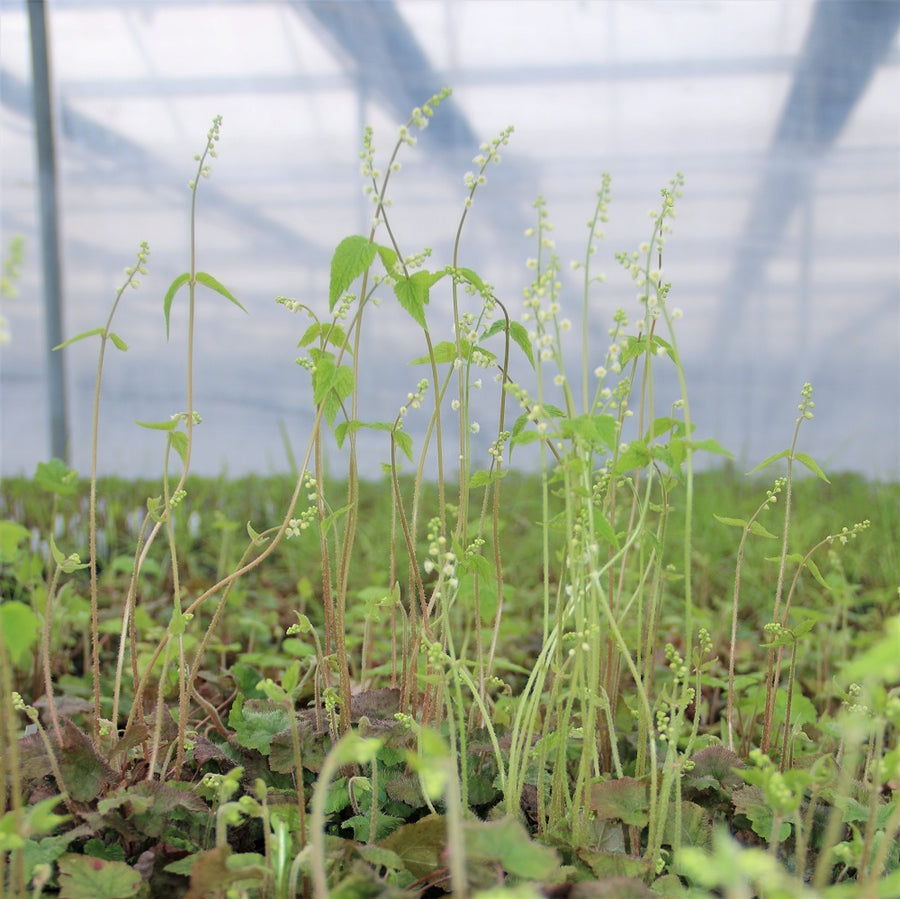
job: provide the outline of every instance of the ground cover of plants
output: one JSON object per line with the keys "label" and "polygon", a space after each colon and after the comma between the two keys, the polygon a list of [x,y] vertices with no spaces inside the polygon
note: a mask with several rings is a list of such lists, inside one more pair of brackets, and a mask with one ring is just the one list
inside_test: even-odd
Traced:
{"label": "ground cover of plants", "polygon": [[[204,333],[194,314],[197,291],[213,291],[242,314],[240,297],[195,264],[202,185],[219,145],[218,118],[195,160],[187,266],[161,299],[161,340],[168,335],[174,302],[188,306],[185,406],[163,422],[139,423],[160,439],[160,477],[139,483],[99,477],[102,382],[115,374],[105,350],[127,351],[127,336],[114,331],[115,309],[149,266],[150,249],[142,244],[103,325],[67,341],[95,340],[99,347],[90,471],[77,473],[56,459],[0,486],[0,889],[2,895],[79,897],[186,896],[569,896],[886,897],[900,895],[900,753],[896,738],[900,707],[900,485],[829,473],[802,449],[804,432],[815,425],[813,387],[802,383],[784,397],[784,445],[742,467],[694,421],[675,329],[681,314],[661,267],[683,182],[679,174],[658,194],[644,245],[606,256],[634,279],[631,299],[608,296],[598,261],[613,186],[605,175],[592,202],[575,297],[553,243],[549,205],[537,198],[522,297],[501,297],[466,263],[464,225],[513,129],[480,146],[464,185],[451,257],[440,261],[392,229],[389,184],[448,91],[412,112],[380,169],[372,132],[364,133],[361,170],[374,215],[371,233],[335,239],[328,298],[277,298],[295,329],[316,418],[305,447],[285,446],[293,476],[205,480],[190,474],[194,430],[203,424],[193,399],[193,349]],[[365,382],[383,362],[367,355],[367,323],[388,303],[398,303],[422,336],[402,368],[409,380],[389,421],[365,418]],[[370,431],[383,441],[382,477],[361,478],[357,442]],[[605,345],[592,346],[590,320],[608,322]],[[676,385],[677,400],[657,409],[663,385]],[[478,454],[471,438],[491,434],[490,452]]]}

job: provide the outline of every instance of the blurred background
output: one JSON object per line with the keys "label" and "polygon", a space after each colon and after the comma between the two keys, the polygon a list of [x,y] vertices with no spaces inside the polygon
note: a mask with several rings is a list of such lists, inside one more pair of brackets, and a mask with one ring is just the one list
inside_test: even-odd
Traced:
{"label": "blurred background", "polygon": [[[162,420],[185,408],[185,294],[177,297],[167,343],[161,301],[172,279],[188,268],[189,182],[214,115],[223,115],[219,154],[198,193],[198,266],[226,285],[249,311],[247,316],[213,293],[199,292],[195,406],[204,418],[197,432],[193,470],[210,475],[287,470],[283,433],[302,457],[312,418],[307,373],[294,363],[307,320],[274,303],[283,295],[327,311],[329,263],[335,246],[347,234],[367,233],[372,208],[364,196],[358,161],[363,127],[373,125],[381,167],[410,111],[445,85],[454,88],[392,182],[392,225],[404,254],[432,248],[431,269],[446,265],[478,146],[513,124],[512,140],[478,192],[464,232],[460,263],[475,269],[519,316],[537,195],[545,197],[565,275],[563,313],[580,319],[581,284],[567,262],[582,257],[602,172],[612,174],[611,218],[593,264],[609,278],[591,294],[591,335],[600,364],[615,307],[639,316],[635,287],[612,257],[647,240],[660,189],[680,170],[687,181],[663,262],[672,304],[684,310],[679,335],[698,436],[719,439],[745,470],[790,444],[802,383],[813,382],[816,416],[803,429],[800,446],[830,471],[855,470],[873,477],[900,477],[900,3],[888,0],[282,0],[53,0],[45,4],[0,0],[0,230],[4,259],[17,235],[24,241],[15,299],[0,298],[0,475],[31,474],[38,461],[67,454],[72,466],[88,474],[97,339],[51,355],[47,345],[103,324],[141,240],[150,244],[149,274],[125,296],[113,326],[130,350],[108,353],[102,394],[100,471],[129,477],[159,473],[164,439],[133,422]],[[419,329],[388,295],[365,325],[366,417],[391,419],[423,373],[403,363],[424,351]],[[436,340],[450,339],[448,295],[441,282],[429,308]],[[383,433],[363,441],[363,469],[373,475],[388,455]],[[486,455],[492,423],[485,421],[475,451]],[[578,337],[572,341],[571,375],[580,367]],[[54,182],[58,257],[52,255]],[[409,432],[426,425],[410,416]]]}

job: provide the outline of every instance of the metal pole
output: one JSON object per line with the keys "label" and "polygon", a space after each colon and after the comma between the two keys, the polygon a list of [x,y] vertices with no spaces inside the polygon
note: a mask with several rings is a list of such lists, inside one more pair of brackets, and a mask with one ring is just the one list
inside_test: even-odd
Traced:
{"label": "metal pole", "polygon": [[53,125],[45,5],[43,0],[27,0],[32,56],[32,87],[39,187],[41,242],[45,314],[45,343],[51,455],[69,463],[69,440],[64,361],[63,353],[53,351],[53,347],[63,342],[61,280],[55,147]]}

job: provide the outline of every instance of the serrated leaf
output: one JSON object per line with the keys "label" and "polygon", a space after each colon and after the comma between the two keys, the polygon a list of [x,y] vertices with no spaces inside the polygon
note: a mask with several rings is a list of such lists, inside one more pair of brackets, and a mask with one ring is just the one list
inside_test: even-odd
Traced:
{"label": "serrated leaf", "polygon": [[630,334],[625,341],[625,345],[622,349],[619,356],[620,365],[624,365],[628,362],[648,349],[649,345],[648,338],[645,336],[639,338]]}
{"label": "serrated leaf", "polygon": [[483,281],[475,271],[469,268],[463,267],[456,268],[456,273],[465,281],[472,285],[479,293],[483,293],[485,290],[485,286]]}
{"label": "serrated leaf", "polygon": [[96,328],[81,333],[53,347],[54,352],[84,339],[97,335],[104,335],[104,328]]}
{"label": "serrated leaf", "polygon": [[443,856],[446,845],[446,826],[444,818],[436,815],[430,815],[411,824],[402,826],[378,844],[383,848],[394,852],[402,861],[406,869],[417,879],[427,878],[446,866],[446,861]]}
{"label": "serrated leaf", "polygon": [[[453,363],[458,357],[465,360],[470,360],[473,348],[469,341],[463,339],[460,343],[460,349],[458,354],[455,342],[449,341],[442,341],[432,347],[435,364]],[[431,356],[426,354],[411,361],[409,365],[426,364],[431,364]]]}
{"label": "serrated leaf", "polygon": [[171,307],[175,296],[180,288],[190,280],[190,272],[185,272],[175,278],[169,287],[164,297],[163,305],[166,328],[166,336],[168,341],[170,332],[170,317]]}
{"label": "serrated leaf", "polygon": [[329,310],[333,310],[340,297],[354,281],[358,277],[370,267],[375,257],[377,251],[376,246],[365,237],[356,235],[345,238],[339,243],[333,255],[331,263],[329,295]]}
{"label": "serrated leaf", "polygon": [[807,566],[814,578],[826,591],[831,592],[832,588],[828,584],[823,577],[817,565],[811,557],[807,561]]}
{"label": "serrated leaf", "polygon": [[72,495],[76,493],[78,488],[77,472],[60,459],[54,458],[47,462],[39,462],[36,467],[34,478],[34,483],[43,490],[62,496]]}
{"label": "serrated leaf", "polygon": [[411,435],[403,431],[396,430],[392,432],[392,438],[397,445],[411,463],[413,460],[413,453],[412,455],[413,444]]}
{"label": "serrated leaf", "polygon": [[644,442],[640,440],[635,440],[628,444],[627,448],[619,457],[615,466],[615,473],[620,474],[633,469],[637,469],[645,467],[651,461],[651,456]]}
{"label": "serrated leaf", "polygon": [[188,437],[186,433],[179,431],[171,432],[169,439],[172,446],[184,464],[187,460]]}
{"label": "serrated leaf", "polygon": [[796,452],[793,457],[815,474],[826,483],[830,484],[830,481],[818,464],[812,457],[805,453],[801,452]]}
{"label": "serrated leaf", "polygon": [[137,894],[143,881],[139,872],[123,862],[109,861],[94,857],[67,853],[58,860],[60,893],[61,899],[126,899]]}
{"label": "serrated leaf", "polygon": [[467,859],[497,863],[510,875],[530,881],[545,881],[560,867],[560,860],[555,850],[532,840],[522,824],[510,816],[496,821],[467,821],[464,825]]}
{"label": "serrated leaf", "polygon": [[229,290],[210,274],[205,272],[196,272],[196,279],[197,282],[213,290],[231,302],[246,313],[246,309]]}
{"label": "serrated leaf", "polygon": [[526,356],[532,368],[534,368],[534,362],[532,346],[528,334],[527,329],[519,321],[510,321],[510,336],[522,350]]}
{"label": "serrated leaf", "polygon": [[425,270],[416,272],[408,278],[401,278],[395,281],[392,289],[400,304],[423,329],[427,328],[424,312],[424,307],[428,304],[430,288],[433,282],[433,274]]}
{"label": "serrated leaf", "polygon": [[603,819],[617,819],[628,825],[643,826],[649,821],[649,807],[648,788],[645,782],[629,777],[624,777],[593,784],[590,793],[590,807],[597,817]]}
{"label": "serrated leaf", "polygon": [[392,247],[381,245],[376,245],[376,250],[387,273],[391,278],[395,278],[397,275],[395,267],[399,257]]}
{"label": "serrated leaf", "polygon": [[483,470],[474,472],[469,480],[469,489],[478,489],[504,477],[508,474],[508,470],[491,469],[493,470]]}

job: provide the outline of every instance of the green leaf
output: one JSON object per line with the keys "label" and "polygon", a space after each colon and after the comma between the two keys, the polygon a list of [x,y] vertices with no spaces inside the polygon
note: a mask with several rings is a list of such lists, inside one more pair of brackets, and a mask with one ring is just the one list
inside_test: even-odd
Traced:
{"label": "green leaf", "polygon": [[164,308],[164,315],[166,327],[166,336],[168,341],[170,330],[170,315],[172,303],[176,294],[181,287],[190,280],[190,272],[185,272],[175,278],[169,287],[165,295],[163,304]]}
{"label": "green leaf", "polygon": [[398,277],[395,268],[399,258],[393,247],[375,244],[376,250],[387,273],[392,279]]}
{"label": "green leaf", "polygon": [[62,461],[54,458],[47,462],[39,462],[36,468],[34,479],[35,484],[43,490],[61,496],[74,495],[78,490],[77,472]]}
{"label": "green leaf", "polygon": [[[510,337],[521,349],[528,359],[532,368],[534,368],[534,362],[532,346],[528,334],[527,329],[519,321],[509,321],[509,331]],[[506,323],[505,318],[494,322],[482,335],[482,339],[486,339],[506,330]]]}
{"label": "green leaf", "polygon": [[247,749],[256,749],[264,755],[269,753],[274,736],[290,727],[289,713],[282,704],[267,700],[247,699],[236,715],[234,706],[228,722],[235,730],[235,736],[238,742]]}
{"label": "green leaf", "polygon": [[205,272],[196,272],[196,281],[220,294],[246,313],[246,309],[229,290],[211,275]]}
{"label": "green leaf", "polygon": [[248,521],[246,527],[247,533],[251,541],[255,545],[261,545],[268,541],[268,537],[264,537],[259,533],[255,531],[251,525],[250,521]]}
{"label": "green leaf", "polygon": [[478,489],[504,477],[508,474],[508,470],[501,470],[493,469],[491,470],[483,470],[474,472],[470,478],[469,489]]}
{"label": "green leaf", "polygon": [[128,350],[128,346],[126,342],[114,332],[109,332],[109,339],[111,340],[118,350],[124,352]]}
{"label": "green leaf", "polygon": [[365,237],[356,235],[345,238],[338,244],[333,255],[331,263],[329,295],[329,309],[333,310],[341,296],[353,282],[357,278],[371,266],[376,254],[376,246]]}
{"label": "green leaf", "polygon": [[474,270],[466,267],[458,267],[455,271],[463,280],[470,284],[480,293],[484,293],[486,288],[484,282]]}
{"label": "green leaf", "polygon": [[84,339],[97,335],[104,335],[104,328],[96,328],[81,333],[53,347],[54,351],[64,348]]}
{"label": "green leaf", "polygon": [[820,467],[812,457],[805,453],[801,452],[795,452],[794,458],[814,473],[818,477],[830,485],[831,482]]}
{"label": "green leaf", "polygon": [[181,459],[184,464],[187,460],[187,453],[188,441],[187,434],[181,431],[176,431],[171,433],[169,439],[172,446]]}
{"label": "green leaf", "polygon": [[747,527],[747,521],[743,519],[725,517],[714,513],[714,518],[719,522],[727,526],[740,528],[742,529]]}
{"label": "green leaf", "polygon": [[630,470],[642,468],[650,463],[651,457],[645,443],[641,440],[635,440],[628,444],[627,448],[619,457],[615,466],[615,473],[620,474]]}
{"label": "green leaf", "polygon": [[129,865],[116,861],[107,861],[94,857],[67,853],[58,860],[59,873],[60,899],[126,899],[137,894],[143,882],[140,873]]}
{"label": "green leaf", "polygon": [[606,414],[595,415],[583,414],[574,418],[566,419],[561,422],[560,428],[561,434],[565,437],[578,437],[592,444],[601,444],[611,450],[615,448],[617,442],[618,428],[618,422],[612,415]]}
{"label": "green leaf", "polygon": [[177,428],[179,421],[178,419],[170,419],[160,422],[145,422],[136,420],[134,423],[143,428],[149,429],[169,431],[173,431]]}
{"label": "green leaf", "polygon": [[733,453],[723,447],[715,440],[711,438],[707,438],[699,441],[690,441],[690,445],[693,451],[702,451],[725,456],[729,458],[733,458]]}
{"label": "green leaf", "polygon": [[815,579],[826,591],[831,592],[833,588],[825,581],[817,565],[811,557],[807,561],[807,567]]}
{"label": "green leaf", "polygon": [[755,520],[749,524],[749,532],[757,536],[760,536],[769,539],[777,539],[776,535],[767,530],[764,526]]}
{"label": "green leaf", "polygon": [[31,531],[20,524],[12,521],[0,521],[0,563],[9,563],[18,557],[20,545],[31,539]]}
{"label": "green leaf", "polygon": [[[460,353],[458,357],[456,344],[451,341],[442,341],[432,347],[433,357],[436,364],[452,363],[457,358],[470,359],[473,345],[465,340],[461,340]],[[414,365],[431,363],[431,356],[426,354],[411,361],[409,364]]]}
{"label": "green leaf", "polygon": [[430,288],[437,278],[441,277],[425,270],[416,272],[408,278],[403,278],[396,280],[392,289],[400,304],[423,329],[427,328],[424,312],[424,307],[428,304]]}
{"label": "green leaf", "polygon": [[404,431],[396,430],[392,432],[392,439],[397,446],[410,462],[413,462],[413,443],[412,436]]}
{"label": "green leaf", "polygon": [[517,321],[510,321],[510,336],[522,350],[526,356],[532,368],[534,368],[534,361],[532,347],[527,330],[524,325]]}
{"label": "green leaf", "polygon": [[591,785],[590,806],[599,819],[617,819],[628,825],[645,826],[649,820],[649,804],[647,783],[630,777],[624,777]]}
{"label": "green leaf", "polygon": [[753,468],[746,474],[751,475],[767,467],[777,461],[790,455],[790,449],[786,449],[771,456],[770,456]]}
{"label": "green leaf", "polygon": [[447,867],[444,852],[446,845],[446,825],[443,817],[436,815],[430,815],[413,823],[401,827],[379,843],[380,847],[392,851],[401,859],[406,869],[417,879],[424,879]]}
{"label": "green leaf", "polygon": [[531,839],[522,824],[509,816],[500,820],[487,822],[469,821],[464,823],[467,860],[471,861],[492,862],[497,863],[511,876],[533,881],[545,881],[560,867],[559,857],[552,848],[538,844]]}
{"label": "green leaf", "polygon": [[625,345],[620,353],[619,360],[621,365],[623,366],[637,356],[647,351],[649,347],[649,339],[645,336],[639,338],[633,335],[629,335],[625,341]]}
{"label": "green leaf", "polygon": [[0,636],[6,644],[10,659],[13,665],[21,667],[30,661],[32,647],[36,644],[40,628],[38,619],[31,607],[17,600],[9,600],[0,604]]}

